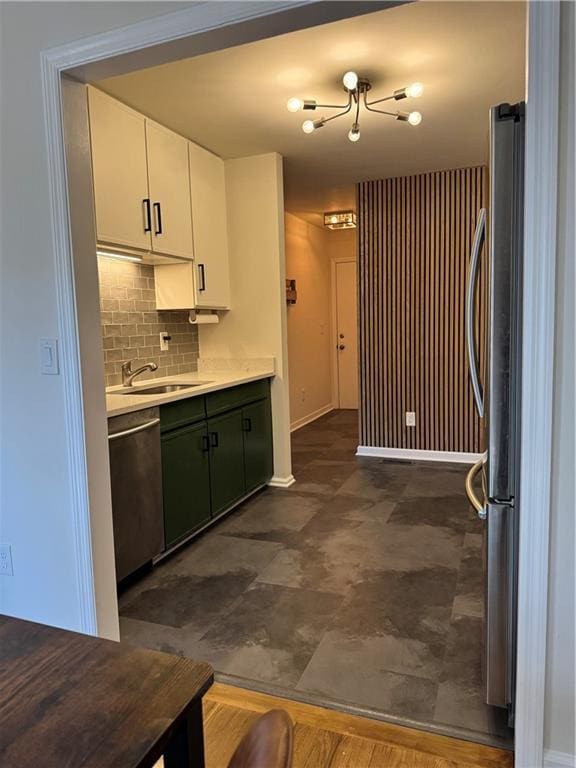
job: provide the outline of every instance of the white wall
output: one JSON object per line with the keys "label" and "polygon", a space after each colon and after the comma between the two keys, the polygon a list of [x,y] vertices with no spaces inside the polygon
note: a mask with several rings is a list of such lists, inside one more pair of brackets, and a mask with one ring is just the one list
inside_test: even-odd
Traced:
{"label": "white wall", "polygon": [[204,358],[233,357],[274,357],[276,361],[276,374],[271,387],[274,447],[274,481],[287,482],[291,479],[291,458],[290,454],[287,329],[286,323],[283,185],[282,159],[277,153],[230,160],[225,162],[230,266],[231,310],[223,315],[219,325],[199,326],[200,355]]}
{"label": "white wall", "polygon": [[55,266],[52,245],[39,51],[67,42],[184,7],[177,3],[4,3],[0,4],[0,216],[0,440],[0,541],[12,546],[14,576],[0,578],[0,611],[70,628],[80,628],[80,608],[74,556],[72,515],[66,448],[64,439],[65,411],[61,376],[40,376],[38,338],[59,336],[56,306]]}
{"label": "white wall", "polygon": [[289,369],[290,411],[292,428],[297,428],[332,407],[331,324],[331,284],[330,263],[327,250],[327,231],[287,212],[285,219],[286,247],[286,278],[296,279],[297,299],[296,304],[287,306]]}
{"label": "white wall", "polygon": [[[561,71],[560,98],[558,251],[556,280],[557,290],[553,435],[549,605],[545,723],[545,749],[568,755],[575,755],[575,621],[575,501],[576,495],[574,471],[576,460],[574,447],[575,435],[575,339],[574,335],[575,313],[575,195],[574,107],[575,95],[575,4],[565,1],[561,6]],[[555,755],[548,755],[551,765]]]}
{"label": "white wall", "polygon": [[327,242],[328,254],[330,259],[343,258],[357,260],[357,247],[358,229],[348,229],[346,230],[327,230]]}

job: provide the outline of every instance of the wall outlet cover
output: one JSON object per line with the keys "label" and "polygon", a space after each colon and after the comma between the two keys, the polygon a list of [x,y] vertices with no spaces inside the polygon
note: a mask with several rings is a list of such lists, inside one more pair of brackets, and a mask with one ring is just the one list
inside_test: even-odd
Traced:
{"label": "wall outlet cover", "polygon": [[169,349],[169,335],[165,332],[160,332],[160,351],[168,351]]}
{"label": "wall outlet cover", "polygon": [[406,412],[405,417],[405,422],[407,427],[415,427],[416,425],[416,413],[414,412]]}

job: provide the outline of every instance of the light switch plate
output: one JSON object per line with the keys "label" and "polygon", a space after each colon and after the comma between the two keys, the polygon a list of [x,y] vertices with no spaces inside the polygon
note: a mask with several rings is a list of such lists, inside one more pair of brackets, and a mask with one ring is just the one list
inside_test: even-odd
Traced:
{"label": "light switch plate", "polygon": [[59,369],[58,340],[54,338],[40,338],[40,355],[41,373],[45,375],[59,375]]}
{"label": "light switch plate", "polygon": [[406,412],[405,416],[406,418],[406,426],[409,427],[415,427],[416,425],[416,416],[415,412]]}
{"label": "light switch plate", "polygon": [[160,351],[168,351],[169,349],[169,341],[167,332],[160,332]]}
{"label": "light switch plate", "polygon": [[12,562],[11,549],[10,545],[6,544],[0,544],[0,575],[9,576],[13,576],[13,569]]}

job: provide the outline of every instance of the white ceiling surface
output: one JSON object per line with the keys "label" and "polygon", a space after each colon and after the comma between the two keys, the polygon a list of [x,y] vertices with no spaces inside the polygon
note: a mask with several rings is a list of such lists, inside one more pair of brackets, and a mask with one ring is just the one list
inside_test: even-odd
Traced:
{"label": "white ceiling surface", "polygon": [[[285,157],[286,209],[314,221],[320,212],[354,206],[354,182],[486,163],[488,147],[488,108],[497,102],[522,100],[524,92],[525,3],[521,2],[435,2],[431,0],[402,6],[160,66],[101,81],[98,86],[138,110],[227,159],[274,151]],[[422,81],[426,89],[422,98],[392,102],[392,109],[418,109],[424,117],[418,128],[383,116],[361,114],[361,140],[354,144],[347,139],[352,116],[336,120],[308,136],[300,129],[303,119],[331,114],[328,110],[288,113],[285,102],[292,95],[328,103],[344,103],[341,75],[350,68],[373,81],[372,99],[415,81]]]}

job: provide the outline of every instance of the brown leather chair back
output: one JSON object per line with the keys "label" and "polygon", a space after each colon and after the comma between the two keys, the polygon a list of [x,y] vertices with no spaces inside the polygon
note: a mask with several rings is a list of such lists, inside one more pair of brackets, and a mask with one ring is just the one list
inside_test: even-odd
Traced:
{"label": "brown leather chair back", "polygon": [[271,710],[259,718],[245,735],[236,750],[229,763],[228,768],[292,768],[293,726],[291,720],[284,710]]}

